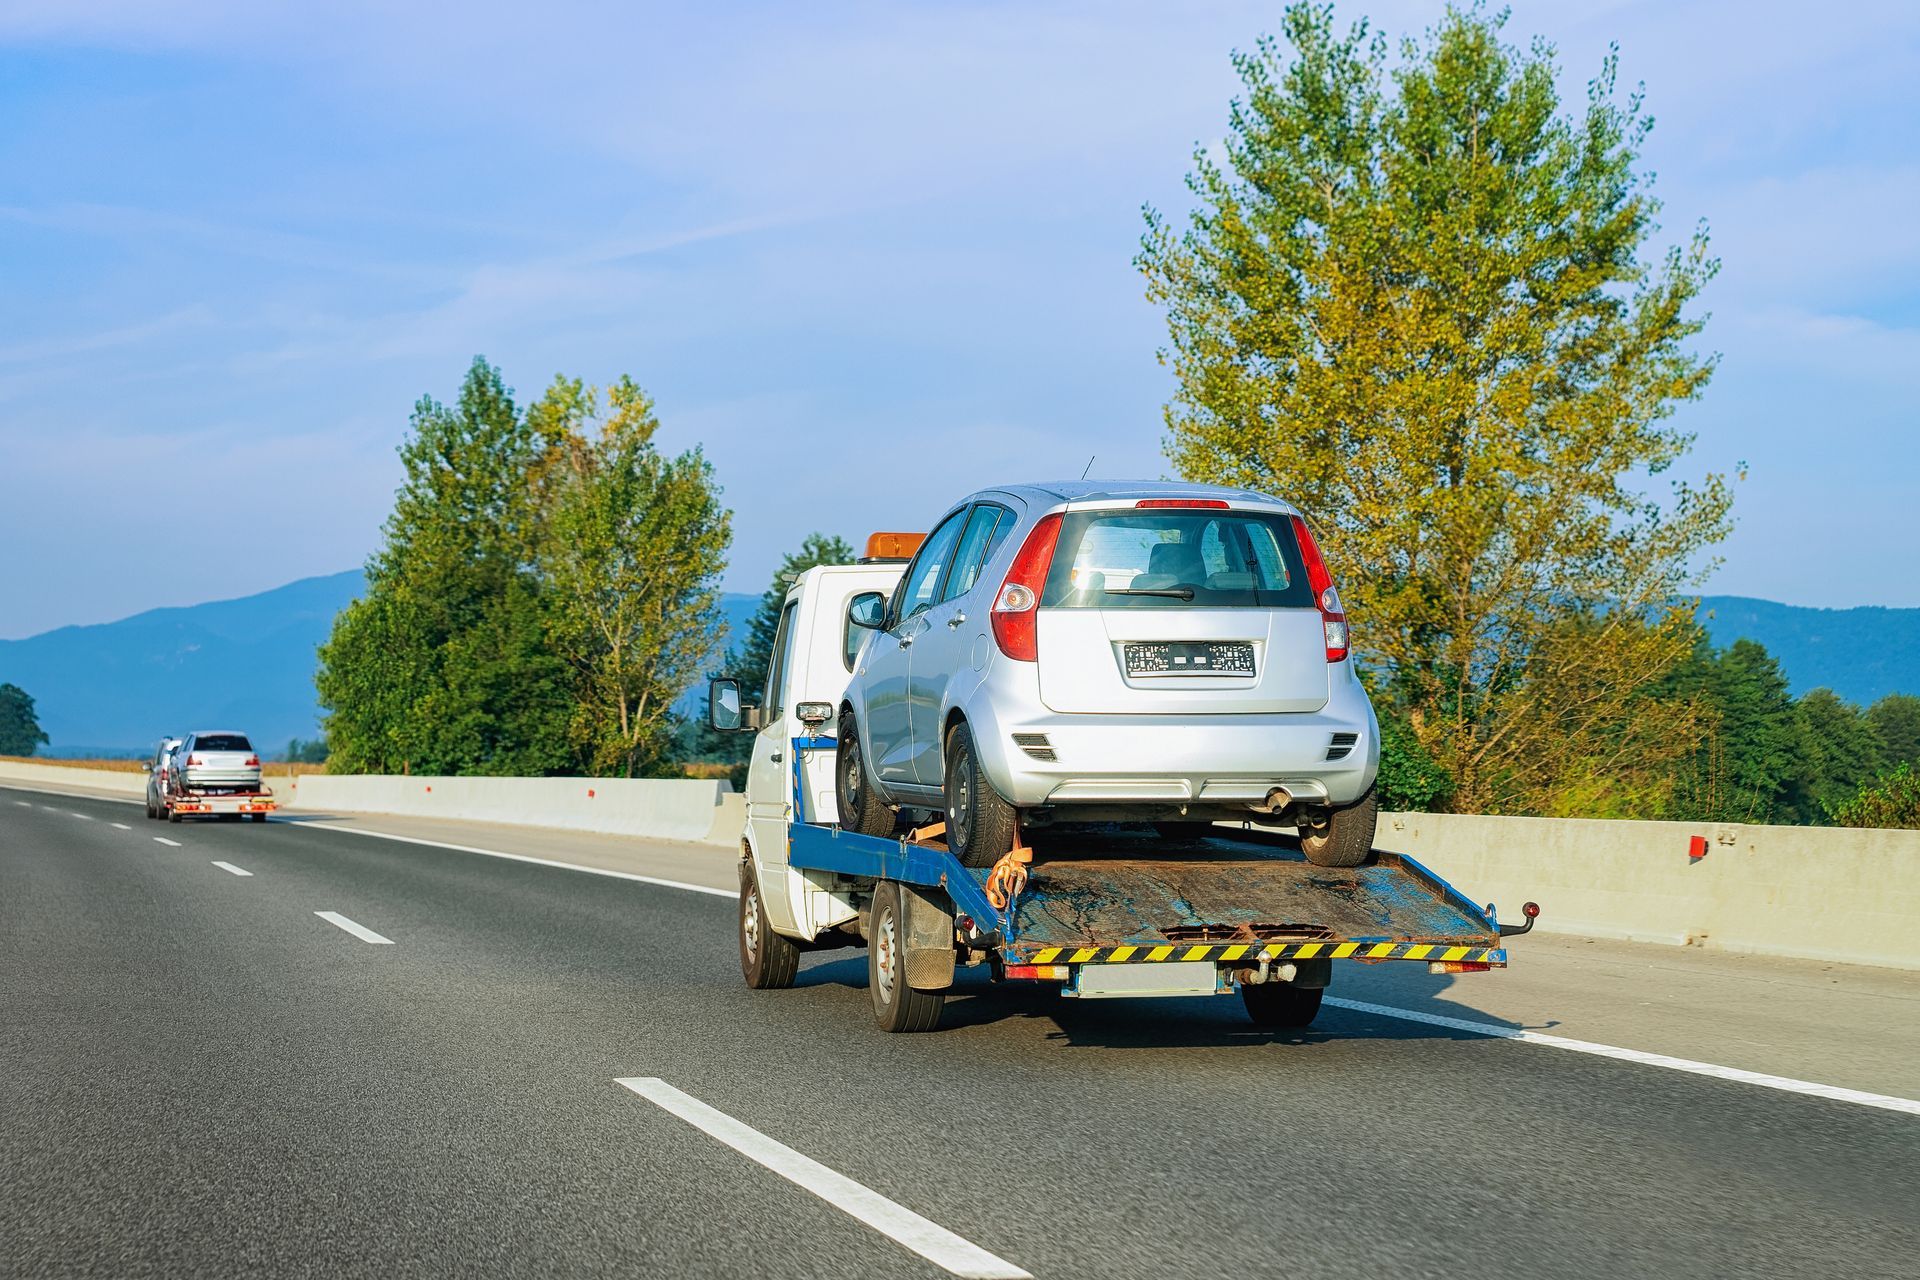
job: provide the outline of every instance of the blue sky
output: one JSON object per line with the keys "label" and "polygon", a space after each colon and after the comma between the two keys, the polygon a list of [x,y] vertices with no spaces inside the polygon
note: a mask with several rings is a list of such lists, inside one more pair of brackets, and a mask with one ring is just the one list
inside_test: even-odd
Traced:
{"label": "blue sky", "polygon": [[[703,443],[737,511],[731,589],[758,591],[781,553],[809,529],[921,528],[935,508],[979,483],[1057,475],[1158,476],[1167,376],[1153,357],[1163,331],[1131,268],[1143,202],[1180,209],[1191,147],[1219,138],[1236,84],[1227,55],[1277,25],[1276,5],[1181,3],[617,6],[264,5],[250,0],[10,0],[0,7],[0,531],[0,638],[246,592],[356,565],[373,546],[400,473],[394,451],[416,396],[449,396],[472,355],[486,353],[527,398],[562,370],[602,382],[630,372],[658,398],[669,447]],[[1750,466],[1714,590],[1814,605],[1920,605],[1913,546],[1920,517],[1920,6],[1909,4],[1519,3],[1508,34],[1552,39],[1573,94],[1617,41],[1624,85],[1644,79],[1657,125],[1647,156],[1673,237],[1706,217],[1725,267],[1706,298],[1720,374],[1680,420],[1700,437],[1690,471]],[[1383,3],[1341,8],[1395,34],[1427,26],[1436,5]]]}

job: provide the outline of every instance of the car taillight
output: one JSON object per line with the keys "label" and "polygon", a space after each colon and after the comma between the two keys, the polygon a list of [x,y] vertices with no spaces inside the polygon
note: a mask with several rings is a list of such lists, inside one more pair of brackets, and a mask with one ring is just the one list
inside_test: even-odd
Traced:
{"label": "car taillight", "polygon": [[1312,533],[1302,517],[1294,514],[1291,520],[1304,562],[1316,605],[1323,617],[1326,660],[1330,663],[1344,661],[1349,655],[1348,626],[1336,588]]}
{"label": "car taillight", "polygon": [[244,767],[259,767],[260,762],[257,756],[249,756],[244,763]]}
{"label": "car taillight", "polygon": [[186,762],[188,766],[196,766],[200,765],[204,762],[197,756],[190,756]]}
{"label": "car taillight", "polygon": [[1037,660],[1037,609],[1055,549],[1062,521],[1060,513],[1046,515],[1031,531],[1015,557],[991,608],[991,625],[998,647],[1009,658],[1029,662]]}

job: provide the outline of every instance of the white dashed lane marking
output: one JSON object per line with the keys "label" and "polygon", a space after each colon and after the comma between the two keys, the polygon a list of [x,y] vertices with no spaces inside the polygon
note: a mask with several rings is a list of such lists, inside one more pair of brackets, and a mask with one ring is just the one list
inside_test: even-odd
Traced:
{"label": "white dashed lane marking", "polygon": [[213,860],[211,864],[236,876],[245,877],[250,877],[254,874],[227,861]]}
{"label": "white dashed lane marking", "polygon": [[393,940],[371,930],[336,912],[330,911],[315,911],[315,915],[366,942],[381,945],[393,945]]}
{"label": "white dashed lane marking", "polygon": [[183,847],[180,843],[164,837],[154,836],[154,841],[165,846],[176,848]]}

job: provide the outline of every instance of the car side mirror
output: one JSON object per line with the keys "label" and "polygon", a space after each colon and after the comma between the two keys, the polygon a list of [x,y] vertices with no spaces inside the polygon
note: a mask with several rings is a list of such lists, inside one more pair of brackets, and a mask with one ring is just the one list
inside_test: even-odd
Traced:
{"label": "car side mirror", "polygon": [[152,761],[140,761],[140,770],[144,773],[151,773],[153,769]]}
{"label": "car side mirror", "polygon": [[848,607],[848,618],[854,625],[862,628],[878,630],[883,629],[886,618],[886,599],[881,593],[868,591],[857,594],[850,601]]}

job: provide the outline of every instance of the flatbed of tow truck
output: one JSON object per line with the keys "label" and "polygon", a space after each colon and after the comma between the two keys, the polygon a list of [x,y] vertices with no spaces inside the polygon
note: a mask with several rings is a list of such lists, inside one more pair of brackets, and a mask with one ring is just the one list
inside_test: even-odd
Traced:
{"label": "flatbed of tow truck", "polygon": [[270,789],[264,787],[256,791],[232,792],[180,791],[167,793],[162,796],[166,819],[171,822],[179,822],[186,817],[203,816],[246,816],[255,821],[265,821],[267,814],[277,809],[277,804]]}
{"label": "flatbed of tow truck", "polygon": [[[1317,1009],[1333,960],[1424,963],[1436,971],[1466,973],[1506,967],[1502,937],[1527,931],[1539,909],[1529,902],[1523,925],[1501,926],[1492,907],[1479,907],[1412,858],[1382,851],[1358,869],[1330,869],[1312,864],[1282,836],[1223,827],[1214,835],[1177,840],[1124,827],[1096,828],[1055,837],[1023,864],[1016,892],[991,869],[965,867],[933,833],[890,838],[861,835],[830,824],[795,821],[788,826],[788,862],[797,871],[846,879],[856,893],[892,883],[920,891],[904,902],[910,976],[916,937],[923,957],[916,974],[937,991],[950,984],[952,968],[926,962],[946,944],[961,963],[987,963],[996,979],[1059,982],[1064,996],[1085,998],[1217,994],[1285,986],[1297,997],[1294,1015],[1276,1022],[1302,1026]],[[792,739],[795,813],[805,813],[804,756],[836,746],[832,737]]]}

